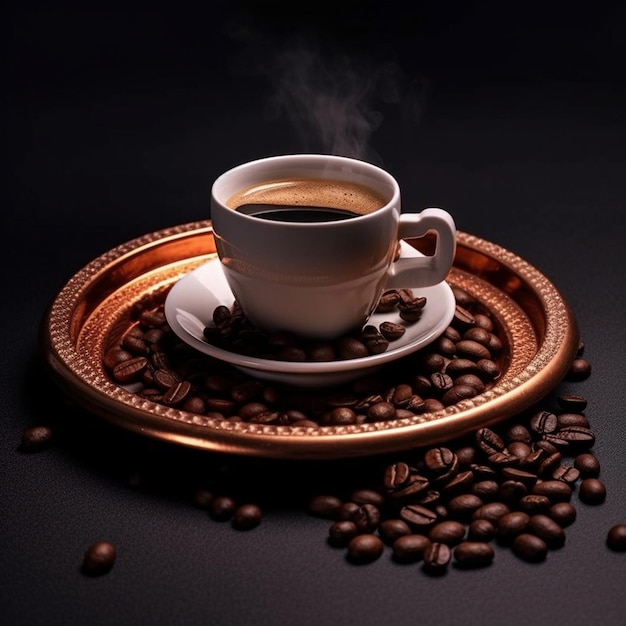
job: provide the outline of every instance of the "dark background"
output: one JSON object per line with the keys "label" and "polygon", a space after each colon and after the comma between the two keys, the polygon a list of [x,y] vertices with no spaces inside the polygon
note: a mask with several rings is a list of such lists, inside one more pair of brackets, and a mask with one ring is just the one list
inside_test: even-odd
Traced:
{"label": "dark background", "polygon": [[[9,3],[5,25],[4,119],[8,162],[2,210],[2,329],[0,413],[0,616],[6,624],[479,624],[519,623],[624,624],[626,608],[626,559],[603,545],[609,526],[626,520],[624,225],[626,201],[626,10],[621,2],[336,2],[331,3],[223,2],[114,5],[110,3],[53,4]],[[154,442],[112,428],[66,404],[46,378],[38,356],[38,326],[48,303],[75,272],[109,248],[155,230],[208,217],[211,180],[229,167],[256,157],[311,150],[360,156],[386,167],[401,183],[405,211],[441,205],[454,214],[458,228],[508,248],[540,269],[557,285],[575,313],[593,373],[575,389],[586,395],[608,497],[600,507],[580,505],[577,522],[567,530],[567,544],[539,565],[524,564],[502,549],[489,569],[430,578],[415,567],[401,567],[385,559],[357,568],[324,543],[328,524],[304,514],[286,479],[311,481],[311,473],[356,472],[349,462],[317,467],[229,459]],[[213,521],[191,504],[186,488],[225,465],[237,467],[237,479],[273,497],[265,519],[258,529],[245,534]],[[101,538],[115,543],[119,558],[109,575],[93,580],[78,571],[86,546]],[[36,455],[18,450],[24,428],[43,423],[54,425],[56,444]]]}

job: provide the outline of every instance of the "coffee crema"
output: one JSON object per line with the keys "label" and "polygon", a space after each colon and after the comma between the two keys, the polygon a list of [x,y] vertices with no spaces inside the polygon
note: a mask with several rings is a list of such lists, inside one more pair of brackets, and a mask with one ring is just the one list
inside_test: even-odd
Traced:
{"label": "coffee crema", "polygon": [[377,210],[386,204],[385,198],[369,187],[357,183],[331,179],[309,178],[290,178],[257,183],[234,194],[226,203],[228,207],[243,213],[266,219],[293,222],[312,222],[335,221],[368,214]]}

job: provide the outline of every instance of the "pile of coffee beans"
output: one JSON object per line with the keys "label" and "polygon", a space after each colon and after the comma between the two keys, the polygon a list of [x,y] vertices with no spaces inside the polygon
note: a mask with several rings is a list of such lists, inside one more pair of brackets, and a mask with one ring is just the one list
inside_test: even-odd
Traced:
{"label": "pile of coffee beans", "polygon": [[[530,413],[493,428],[483,427],[470,436],[439,446],[416,450],[401,456],[382,469],[378,482],[346,495],[332,493],[314,496],[309,503],[310,514],[331,520],[327,538],[331,545],[345,548],[348,559],[357,563],[366,563],[378,559],[388,545],[392,558],[399,563],[421,563],[425,573],[442,574],[451,562],[460,569],[489,566],[495,558],[494,544],[509,549],[521,560],[539,562],[546,559],[550,551],[562,548],[566,540],[565,529],[575,521],[578,512],[572,500],[577,490],[580,502],[591,505],[603,503],[606,495],[605,486],[599,478],[601,463],[591,451],[596,437],[582,411],[587,404],[583,397],[563,393],[557,396],[555,408],[534,408]],[[619,546],[624,532],[619,525],[609,533],[608,545]]]}
{"label": "pile of coffee beans", "polygon": [[245,316],[236,300],[231,308],[224,305],[215,308],[212,315],[213,324],[204,328],[203,335],[207,342],[217,347],[239,354],[260,358],[293,362],[324,362],[360,358],[383,353],[387,350],[391,342],[397,341],[406,333],[406,327],[419,321],[427,301],[427,297],[416,297],[411,289],[395,289],[384,292],[374,313],[390,313],[396,311],[403,323],[384,321],[377,327],[371,324],[332,341],[310,341],[289,332],[264,332],[254,327]]}
{"label": "pile of coffee beans", "polygon": [[[367,461],[367,469],[338,482],[334,473],[329,487],[316,479],[307,491],[306,513],[328,521],[326,542],[354,564],[368,564],[388,553],[397,565],[419,564],[427,575],[443,575],[449,568],[468,569],[491,566],[499,549],[507,549],[523,561],[540,562],[566,544],[566,529],[577,519],[576,499],[584,505],[600,505],[607,497],[606,488],[600,477],[600,462],[593,452],[595,435],[585,414],[587,400],[580,395],[553,391],[540,404],[505,422],[439,445]],[[106,352],[102,362],[114,381],[153,401],[219,419],[272,424],[291,424],[313,428],[325,425],[354,424],[407,417],[436,410],[483,392],[498,379],[507,351],[492,315],[466,292],[455,288],[456,310],[450,326],[435,343],[375,374],[341,387],[315,392],[268,384],[249,377],[223,363],[194,351],[176,337],[165,320],[162,300],[139,303],[129,328]],[[247,531],[258,527],[266,513],[251,493],[238,494],[237,477],[220,484],[221,471],[209,483],[194,490],[193,502],[217,522],[229,522],[234,529]],[[85,576],[106,575],[116,562],[116,548],[110,542],[98,541],[87,548],[81,567]],[[25,429],[20,448],[25,452],[43,451],[53,439],[49,426],[36,426]],[[566,377],[568,381],[583,381],[592,374],[582,343]],[[606,534],[605,545],[613,551],[626,551],[626,523],[617,523]],[[247,486],[250,482],[250,472],[244,470]],[[141,477],[128,482],[140,486]]]}
{"label": "pile of coffee beans", "polygon": [[120,340],[105,351],[103,363],[114,381],[123,385],[132,385],[138,394],[149,400],[213,418],[266,424],[307,426],[346,425],[406,418],[440,409],[485,392],[501,375],[501,360],[507,356],[492,316],[466,291],[454,289],[457,303],[452,323],[437,340],[425,348],[388,366],[382,373],[360,378],[344,386],[314,391],[263,382],[246,375],[218,360],[198,353],[176,337],[167,323],[163,311],[163,305],[138,311],[136,320]]}

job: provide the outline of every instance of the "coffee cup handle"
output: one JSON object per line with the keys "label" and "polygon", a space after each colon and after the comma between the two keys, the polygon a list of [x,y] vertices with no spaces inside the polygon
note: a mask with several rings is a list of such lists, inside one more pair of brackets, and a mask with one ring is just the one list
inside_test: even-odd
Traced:
{"label": "coffee cup handle", "polygon": [[401,214],[399,223],[398,236],[399,240],[421,237],[429,231],[436,231],[437,239],[434,254],[426,256],[413,256],[400,258],[393,263],[388,273],[386,289],[417,288],[436,285],[445,279],[453,264],[456,248],[456,227],[452,216],[445,210],[438,208],[427,208],[418,213],[407,213]]}

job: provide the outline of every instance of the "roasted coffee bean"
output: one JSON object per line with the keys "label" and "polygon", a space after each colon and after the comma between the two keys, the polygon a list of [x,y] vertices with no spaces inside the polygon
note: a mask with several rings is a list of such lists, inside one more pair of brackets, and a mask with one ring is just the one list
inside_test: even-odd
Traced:
{"label": "roasted coffee bean", "polygon": [[512,545],[512,549],[513,553],[524,561],[537,563],[545,560],[548,553],[548,547],[544,540],[537,536],[530,533],[523,533],[514,538]]}
{"label": "roasted coffee bean", "polygon": [[430,379],[432,387],[437,393],[442,394],[453,386],[454,382],[452,378],[448,375],[440,372],[436,372],[430,375]]}
{"label": "roasted coffee bean", "polygon": [[573,451],[578,451],[582,449],[587,449],[593,446],[595,442],[595,434],[590,428],[579,426],[568,426],[563,428],[559,428],[555,433],[546,436],[547,440],[553,443],[558,447],[571,449]]}
{"label": "roasted coffee bean", "polygon": [[407,523],[398,518],[388,518],[381,521],[378,528],[378,533],[386,545],[392,545],[400,537],[411,534],[411,530]]}
{"label": "roasted coffee bean", "polygon": [[471,385],[455,383],[451,388],[446,391],[442,397],[442,403],[447,406],[459,403],[463,400],[474,398],[478,393],[476,387]]}
{"label": "roasted coffee bean", "polygon": [[399,512],[399,517],[409,525],[412,529],[420,532],[427,531],[437,520],[437,514],[428,508],[417,504],[410,504],[402,507]]}
{"label": "roasted coffee bean", "polygon": [[510,444],[514,442],[520,442],[529,445],[532,443],[532,437],[527,427],[524,424],[516,423],[509,426],[506,431],[504,438],[507,444]]}
{"label": "roasted coffee bean", "polygon": [[376,313],[389,313],[395,311],[397,306],[400,301],[400,297],[399,293],[395,290],[386,290],[382,295],[376,307]]}
{"label": "roasted coffee bean", "polygon": [[[552,505],[550,499],[544,495],[529,494],[520,498],[518,502],[518,508],[523,511],[529,514],[547,513]],[[559,504],[568,504],[566,503],[556,503]]]}
{"label": "roasted coffee bean", "polygon": [[[471,471],[471,466],[475,463],[477,456],[477,451],[474,445],[464,445],[455,449],[455,453],[457,457],[461,468],[469,468]],[[474,474],[473,470],[472,472],[473,476]]]}
{"label": "roasted coffee bean", "polygon": [[434,575],[438,575],[445,572],[451,560],[452,553],[450,547],[443,543],[431,543],[425,550],[423,554],[423,568],[425,572]]}
{"label": "roasted coffee bean", "polygon": [[82,569],[83,573],[89,576],[99,576],[108,573],[112,568],[116,559],[116,548],[112,543],[105,541],[99,541],[90,545],[85,552],[82,564]]}
{"label": "roasted coffee bean", "polygon": [[554,432],[557,428],[558,424],[556,415],[549,411],[539,411],[532,416],[530,420],[530,428],[538,435],[542,436]]}
{"label": "roasted coffee bean", "polygon": [[514,467],[504,467],[501,472],[502,479],[506,481],[513,481],[521,483],[528,488],[531,488],[537,481],[537,475],[533,473]]}
{"label": "roasted coffee bean", "polygon": [[535,514],[530,517],[527,527],[529,533],[533,534],[541,538],[550,549],[559,548],[564,545],[566,537],[564,530],[556,521],[547,515],[543,514]]}
{"label": "roasted coffee bean", "polygon": [[467,532],[467,539],[471,541],[484,541],[489,542],[496,536],[497,530],[496,525],[487,519],[478,519],[470,522]]}
{"label": "roasted coffee bean", "polygon": [[209,507],[209,513],[212,518],[217,521],[227,521],[232,519],[234,513],[237,508],[237,502],[230,496],[221,495],[214,498]]}
{"label": "roasted coffee bean", "polygon": [[426,470],[433,474],[441,474],[446,473],[458,466],[458,461],[456,455],[448,448],[443,446],[428,449],[425,453],[423,459]]}
{"label": "roasted coffee bean", "polygon": [[336,360],[336,352],[333,346],[328,343],[315,343],[307,346],[306,353],[307,359],[313,362],[323,362]]}
{"label": "roasted coffee bean", "polygon": [[104,355],[103,360],[104,365],[110,370],[114,369],[116,365],[133,358],[133,353],[118,346],[116,346],[107,350]]}
{"label": "roasted coffee bean", "polygon": [[356,509],[350,517],[350,520],[354,522],[360,533],[370,533],[375,531],[380,523],[381,517],[379,509],[375,506],[371,504],[362,504]]}
{"label": "roasted coffee bean", "polygon": [[422,534],[406,534],[397,538],[392,545],[392,557],[396,562],[405,564],[410,563],[415,563],[421,561],[426,550],[431,546],[431,542],[428,537]]}
{"label": "roasted coffee bean", "polygon": [[384,473],[384,478],[383,483],[386,490],[394,490],[404,485],[405,485],[411,474],[410,466],[404,462],[400,461],[395,463],[388,465]]}
{"label": "roasted coffee bean", "polygon": [[561,465],[552,473],[552,478],[556,480],[560,480],[566,483],[571,486],[574,486],[578,480],[580,476],[579,470],[572,466],[566,465]]}
{"label": "roasted coffee bean", "polygon": [[420,319],[423,313],[423,310],[427,302],[426,297],[417,297],[407,301],[401,299],[397,306],[400,318],[409,323],[415,323]]}
{"label": "roasted coffee bean", "polygon": [[458,567],[469,569],[489,566],[493,561],[495,556],[495,552],[493,548],[489,543],[482,541],[464,541],[456,546],[453,551],[453,557]]}
{"label": "roasted coffee bean", "polygon": [[25,452],[37,452],[45,449],[51,442],[53,433],[51,427],[43,425],[26,428],[23,432],[21,439],[21,450]]}
{"label": "roasted coffee bean", "polygon": [[517,502],[528,493],[528,488],[524,483],[514,480],[506,480],[500,484],[498,492],[498,497],[501,501],[510,506],[516,506]]}
{"label": "roasted coffee bean", "polygon": [[486,519],[495,524],[497,524],[500,517],[510,512],[510,508],[505,503],[499,502],[491,502],[484,504],[475,510],[472,515],[472,520],[481,519]]}
{"label": "roasted coffee bean", "polygon": [[487,387],[481,378],[475,374],[470,373],[466,373],[454,377],[454,381],[455,385],[460,385],[473,387],[475,391],[475,396],[485,391]]}
{"label": "roasted coffee bean", "polygon": [[587,406],[587,401],[585,397],[579,395],[571,394],[564,394],[566,393],[557,395],[557,402],[561,408],[567,411],[572,411],[579,412],[584,411]]}
{"label": "roasted coffee bean", "polygon": [[591,373],[591,363],[586,359],[578,356],[572,363],[566,375],[566,380],[573,381],[581,381],[587,379]]}
{"label": "roasted coffee bean", "polygon": [[470,293],[463,289],[455,285],[452,285],[451,288],[456,301],[458,305],[463,307],[468,310],[476,304],[476,300]]}
{"label": "roasted coffee bean", "polygon": [[510,454],[514,455],[518,459],[523,460],[528,458],[532,451],[531,447],[528,443],[521,441],[512,441],[507,447]]}
{"label": "roasted coffee bean", "polygon": [[546,512],[550,517],[562,527],[564,528],[571,525],[575,521],[577,514],[576,508],[570,502],[559,502],[549,507],[549,508]]}
{"label": "roasted coffee bean", "polygon": [[342,520],[352,520],[356,514],[358,510],[360,505],[354,502],[347,501],[349,502],[342,503],[339,508],[337,514],[337,519]]}
{"label": "roasted coffee bean", "polygon": [[381,335],[390,342],[395,341],[399,339],[404,335],[406,331],[406,327],[400,324],[395,323],[388,321],[382,322],[379,326],[379,330]]}
{"label": "roasted coffee bean", "polygon": [[626,551],[626,523],[620,523],[611,527],[608,532],[606,538],[606,545],[612,550],[621,552]]}
{"label": "roasted coffee bean", "polygon": [[479,369],[478,375],[485,381],[492,381],[496,380],[500,377],[501,373],[500,366],[496,362],[491,359],[479,359],[476,364]]}
{"label": "roasted coffee bean", "polygon": [[586,453],[582,453],[576,456],[574,460],[574,467],[578,469],[582,478],[597,478],[600,473],[600,463],[596,456],[588,452]]}
{"label": "roasted coffee bean", "polygon": [[411,386],[407,384],[400,384],[390,388],[385,395],[385,400],[392,404],[395,408],[403,408],[409,406],[411,400],[415,397]]}
{"label": "roasted coffee bean", "polygon": [[486,428],[480,428],[476,433],[475,437],[478,447],[488,456],[502,452],[505,448],[504,442],[496,432],[489,428],[485,427]]}
{"label": "roasted coffee bean", "polygon": [[367,416],[370,421],[385,421],[393,419],[396,417],[396,411],[394,406],[388,402],[381,401],[371,406],[367,411]]}
{"label": "roasted coffee bean", "polygon": [[334,409],[329,413],[328,418],[328,424],[333,425],[346,425],[355,424],[357,421],[357,414],[353,410],[348,407],[339,407]]}
{"label": "roasted coffee bean", "polygon": [[348,557],[351,562],[360,564],[371,563],[380,557],[384,550],[384,543],[377,535],[369,533],[360,534],[351,539],[348,545]]}
{"label": "roasted coffee bean", "polygon": [[331,545],[338,547],[347,547],[351,540],[359,534],[358,528],[354,522],[350,520],[338,520],[329,527],[328,540]]}
{"label": "roasted coffee bean", "polygon": [[126,384],[139,381],[141,378],[144,372],[149,366],[149,360],[144,356],[139,356],[118,363],[114,368],[112,373],[115,380],[122,384]]}
{"label": "roasted coffee bean", "polygon": [[263,513],[261,509],[258,505],[251,503],[236,506],[238,507],[233,511],[232,524],[233,528],[240,530],[249,530],[258,526],[261,522],[263,517]]}
{"label": "roasted coffee bean", "polygon": [[444,543],[449,546],[453,546],[460,542],[465,536],[466,532],[466,528],[464,524],[458,521],[452,520],[444,520],[433,525],[428,531],[428,537],[432,543]]}
{"label": "roasted coffee bean", "polygon": [[414,500],[427,492],[430,487],[430,480],[422,475],[411,473],[405,482],[397,487],[390,490],[389,494],[392,500],[398,501],[409,500]]}
{"label": "roasted coffee bean", "polygon": [[351,359],[368,357],[369,353],[366,346],[359,340],[349,337],[339,338],[336,345],[338,354],[340,358],[348,360]]}
{"label": "roasted coffee bean", "polygon": [[187,381],[182,381],[173,385],[164,392],[162,402],[167,405],[175,406],[183,403],[188,396],[191,390],[191,384]]}
{"label": "roasted coffee bean", "polygon": [[458,332],[450,327],[448,327],[442,336],[438,339],[437,339],[433,345],[434,348],[444,360],[442,364],[442,368],[445,364],[445,358],[452,358],[456,353],[456,342],[460,340],[460,336]]}
{"label": "roasted coffee bean", "polygon": [[543,481],[539,481],[532,487],[531,492],[534,495],[543,495],[549,498],[552,503],[561,502],[570,502],[572,494],[572,489],[568,484],[558,480],[545,480]]}
{"label": "roasted coffee bean", "polygon": [[498,494],[500,486],[496,480],[486,480],[488,479],[475,482],[472,486],[470,492],[482,499],[483,503],[494,499]]}
{"label": "roasted coffee bean", "polygon": [[466,492],[471,489],[474,483],[474,476],[470,469],[459,473],[455,473],[453,477],[446,480],[440,487],[440,491],[448,497],[452,496],[459,493]]}
{"label": "roasted coffee bean", "polygon": [[590,423],[588,419],[583,414],[579,413],[574,413],[571,412],[567,413],[562,413],[557,416],[557,422],[559,430],[570,426],[580,426],[586,428],[590,428]]}
{"label": "roasted coffee bean", "polygon": [[489,349],[479,342],[468,339],[463,339],[456,344],[456,354],[461,358],[468,358],[477,361],[481,359],[491,359],[491,354]]}
{"label": "roasted coffee bean", "polygon": [[581,481],[579,488],[579,496],[580,500],[587,504],[591,504],[595,505],[603,503],[605,501],[607,493],[605,484],[597,478],[586,478]]}
{"label": "roasted coffee bean", "polygon": [[455,358],[450,360],[445,367],[445,374],[455,380],[464,375],[475,375],[484,383],[482,375],[482,371],[475,361],[467,358]]}
{"label": "roasted coffee bean", "polygon": [[455,310],[451,325],[458,330],[462,332],[474,326],[475,326],[475,319],[469,310],[458,304],[455,306]]}
{"label": "roasted coffee bean", "polygon": [[385,506],[385,496],[377,490],[372,488],[359,488],[351,492],[349,500],[360,505],[370,504],[380,509]]}
{"label": "roasted coffee bean", "polygon": [[343,502],[339,497],[332,495],[316,495],[311,498],[308,503],[308,513],[317,517],[329,519],[338,519],[340,509],[342,506]]}
{"label": "roasted coffee bean", "polygon": [[484,503],[482,499],[476,495],[469,493],[465,494],[461,494],[450,499],[447,506],[449,514],[452,518],[460,520],[460,521],[469,520],[475,512],[482,507]]}

